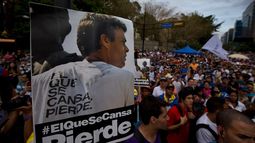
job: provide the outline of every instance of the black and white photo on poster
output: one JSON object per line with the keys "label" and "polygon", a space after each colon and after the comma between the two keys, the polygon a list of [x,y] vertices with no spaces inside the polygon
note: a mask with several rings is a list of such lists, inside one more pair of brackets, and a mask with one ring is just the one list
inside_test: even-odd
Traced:
{"label": "black and white photo on poster", "polygon": [[[133,32],[133,24],[129,20],[112,16],[84,12],[43,5],[34,3],[30,3],[31,29],[31,45],[33,68],[32,84],[33,106],[33,121],[35,128],[35,136],[37,142],[52,142],[59,139],[59,142],[81,142],[83,139],[92,140],[91,138],[82,137],[80,136],[92,135],[93,137],[93,142],[100,142],[123,141],[132,135],[131,117],[132,113],[132,107],[134,103],[133,91],[134,91],[133,85],[134,81],[132,71],[134,71],[134,62],[133,53],[134,49]],[[104,117],[99,114],[116,109],[115,113],[124,113],[127,115],[120,118],[110,118],[101,122],[95,126],[91,126],[91,130],[84,126],[80,126],[74,129],[66,129],[60,130],[67,133],[60,133],[55,136],[51,136],[54,134],[42,134],[45,128],[43,127],[55,128],[55,123],[68,122],[65,124],[80,122],[85,122],[84,117],[90,119],[91,116],[99,116],[99,120]],[[94,135],[94,132],[98,130],[102,131],[111,126],[115,129],[121,130],[121,133],[113,136]]]}

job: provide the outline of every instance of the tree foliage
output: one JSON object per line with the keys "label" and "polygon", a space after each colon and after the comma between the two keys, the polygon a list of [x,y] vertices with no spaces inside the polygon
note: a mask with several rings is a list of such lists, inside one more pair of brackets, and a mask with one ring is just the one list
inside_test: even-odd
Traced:
{"label": "tree foliage", "polygon": [[162,20],[170,18],[173,14],[174,10],[174,8],[169,8],[166,2],[156,3],[156,4],[154,3],[148,2],[144,4],[144,11],[149,14],[153,16],[157,21],[162,21]]}
{"label": "tree foliage", "polygon": [[[199,48],[210,38],[212,33],[216,31],[222,23],[215,24],[215,17],[212,15],[206,17],[201,15],[197,13],[174,15],[174,8],[168,7],[167,3],[156,3],[148,2],[141,5],[136,1],[126,0],[71,0],[72,4],[72,8],[75,9],[84,11],[101,13],[106,14],[118,16],[132,20],[134,23],[134,27],[137,33],[142,37],[144,33],[145,38],[158,41],[161,43],[167,42],[171,43],[175,45],[175,47],[184,46],[185,44],[189,44],[195,48]],[[13,16],[14,25],[12,27],[13,35],[20,36],[29,34],[29,19],[23,18],[29,15],[28,2],[32,1],[34,2],[51,5],[55,5],[56,0],[17,0],[12,4],[14,5]],[[162,29],[161,24],[167,22],[173,22],[177,20],[182,20],[186,24],[182,27],[175,27],[168,29]]]}
{"label": "tree foliage", "polygon": [[141,7],[138,2],[130,2],[130,0],[109,0],[109,5],[110,5],[109,9],[106,9],[105,12],[106,14],[113,15],[125,18],[132,20],[135,20],[135,17],[140,14],[139,13],[141,9]]}
{"label": "tree foliage", "polygon": [[212,34],[214,31],[215,33],[222,23],[215,24],[216,19],[215,18],[213,15],[210,15],[205,17],[195,12],[187,15],[183,14],[178,18],[181,20],[185,23],[183,27],[177,28],[173,28],[172,32],[171,30],[172,37],[171,41],[180,45],[185,46],[183,45],[189,44],[194,47],[194,48],[199,49],[201,48],[203,44],[205,44],[207,40],[209,40],[212,35]]}
{"label": "tree foliage", "polygon": [[94,12],[106,14],[113,15],[129,19],[134,20],[135,17],[139,14],[141,7],[138,2],[132,2],[129,0],[89,0],[76,0],[74,3],[79,10],[90,12]]}
{"label": "tree foliage", "polygon": [[143,6],[143,13],[140,14],[137,18],[135,22],[135,25],[138,33],[142,36],[143,34],[143,27],[145,30],[145,37],[150,39],[151,40],[161,41],[160,40],[160,32],[161,26],[160,28],[161,21],[169,18],[172,16],[174,9],[172,8],[167,7],[167,4],[165,3],[159,3],[146,2]]}

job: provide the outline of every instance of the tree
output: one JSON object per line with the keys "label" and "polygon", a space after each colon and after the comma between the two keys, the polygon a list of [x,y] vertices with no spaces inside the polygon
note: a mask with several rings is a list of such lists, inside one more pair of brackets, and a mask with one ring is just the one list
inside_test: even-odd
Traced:
{"label": "tree", "polygon": [[[135,22],[135,28],[136,28],[138,33],[141,35],[145,34],[144,36],[149,39],[152,40],[160,41],[160,35],[159,37],[161,26],[160,28],[161,22],[161,21],[166,19],[170,18],[173,13],[174,9],[167,7],[167,4],[162,2],[163,3],[157,3],[157,4],[150,2],[144,3],[144,8],[143,13],[142,13],[138,16]],[[143,29],[144,27],[145,31],[144,33]]]}
{"label": "tree", "polygon": [[156,4],[154,3],[148,2],[144,4],[145,10],[145,12],[153,16],[156,20],[157,21],[161,21],[169,18],[173,15],[174,9],[175,8],[169,8],[166,2],[156,3]]}
{"label": "tree", "polygon": [[171,32],[172,37],[171,42],[173,42],[177,44],[178,45],[183,45],[189,44],[194,47],[194,48],[199,49],[204,45],[209,38],[211,38],[213,32],[216,32],[219,27],[220,27],[222,23],[215,24],[214,22],[216,21],[215,17],[212,15],[207,16],[205,17],[195,12],[187,15],[183,14],[180,15],[179,19],[181,19],[185,23],[184,27],[173,29]]}
{"label": "tree", "polygon": [[110,7],[107,8],[109,9],[105,9],[105,13],[111,15],[113,15],[125,18],[132,20],[135,20],[136,16],[139,15],[141,8],[141,7],[138,2],[130,2],[130,0],[109,0],[108,2],[110,3]]}
{"label": "tree", "polygon": [[[117,16],[129,19],[134,20],[137,15],[139,14],[141,7],[138,2],[132,2],[129,0],[120,0],[122,1],[116,0],[76,0],[74,3],[75,6],[80,10],[90,12],[94,12]],[[126,6],[123,6],[124,5]]]}
{"label": "tree", "polygon": [[72,3],[74,3],[74,7],[78,8],[76,9],[78,10],[90,12],[94,12],[103,13],[107,7],[110,7],[109,3],[104,0],[76,0]]}

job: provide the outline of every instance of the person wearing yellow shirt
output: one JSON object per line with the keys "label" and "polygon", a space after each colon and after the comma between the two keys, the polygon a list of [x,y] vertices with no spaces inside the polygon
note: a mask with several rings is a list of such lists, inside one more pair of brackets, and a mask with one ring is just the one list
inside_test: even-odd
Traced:
{"label": "person wearing yellow shirt", "polygon": [[197,71],[198,65],[195,61],[194,59],[191,64],[188,66],[190,67],[195,71]]}

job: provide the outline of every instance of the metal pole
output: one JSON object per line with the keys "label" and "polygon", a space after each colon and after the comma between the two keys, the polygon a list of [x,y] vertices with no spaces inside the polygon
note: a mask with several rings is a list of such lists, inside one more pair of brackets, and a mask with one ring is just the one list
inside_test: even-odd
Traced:
{"label": "metal pole", "polygon": [[169,49],[168,45],[169,41],[169,29],[171,28],[168,28],[167,41],[167,51]]}
{"label": "metal pole", "polygon": [[144,53],[144,49],[145,35],[145,16],[146,12],[144,12],[143,26],[142,37],[142,53]]}

